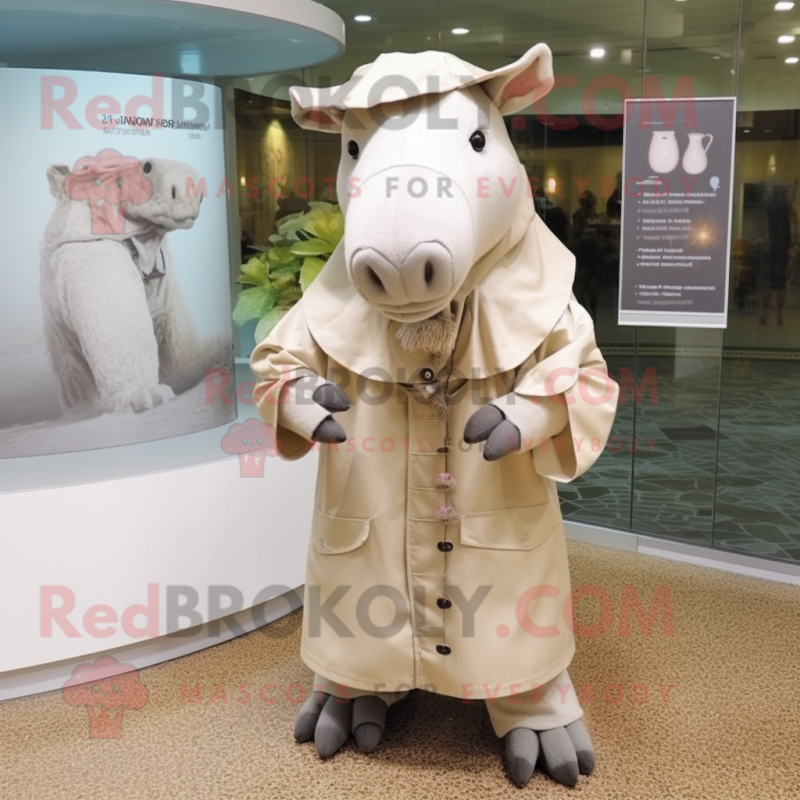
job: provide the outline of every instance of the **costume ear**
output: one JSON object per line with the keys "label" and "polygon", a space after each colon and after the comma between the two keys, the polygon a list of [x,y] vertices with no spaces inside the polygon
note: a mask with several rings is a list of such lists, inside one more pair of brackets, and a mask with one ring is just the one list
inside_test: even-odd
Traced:
{"label": "costume ear", "polygon": [[494,71],[493,76],[484,82],[483,86],[503,115],[507,115],[517,113],[546,95],[552,89],[554,82],[552,63],[552,54],[548,46],[540,43],[532,47],[522,58],[510,65]]}
{"label": "costume ear", "polygon": [[300,121],[296,120],[304,129],[315,130],[337,134],[341,133],[343,116],[338,110],[328,109],[330,110],[312,109],[303,113]]}
{"label": "costume ear", "polygon": [[65,164],[54,164],[49,167],[46,173],[51,193],[54,197],[59,198],[65,196],[64,185],[67,176],[70,172],[70,167]]}
{"label": "costume ear", "polygon": [[296,123],[306,130],[315,130],[335,134],[341,134],[344,112],[337,108],[330,106],[322,107],[318,101],[321,90],[304,87],[292,87],[289,92],[292,106],[292,115]]}

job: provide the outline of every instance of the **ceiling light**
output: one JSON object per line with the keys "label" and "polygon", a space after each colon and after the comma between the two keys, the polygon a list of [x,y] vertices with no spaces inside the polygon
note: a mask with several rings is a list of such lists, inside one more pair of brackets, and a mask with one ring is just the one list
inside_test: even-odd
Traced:
{"label": "ceiling light", "polygon": [[790,10],[795,6],[794,2],[777,2],[774,7],[776,11],[786,11]]}
{"label": "ceiling light", "polygon": [[598,59],[603,58],[605,54],[605,50],[602,48],[592,48],[590,51],[590,57]]}
{"label": "ceiling light", "polygon": [[456,35],[464,35],[470,33],[469,29],[461,27],[459,27],[452,29],[452,33]]}
{"label": "ceiling light", "polygon": [[778,43],[782,44],[786,44],[793,43],[796,37],[793,35],[782,35],[778,37]]}
{"label": "ceiling light", "polygon": [[800,58],[799,58],[795,56],[791,56],[786,58],[785,61],[786,64],[794,64],[798,63],[799,60],[800,62]]}
{"label": "ceiling light", "polygon": [[743,129],[743,133],[749,133],[750,131],[750,129]]}
{"label": "ceiling light", "polygon": [[365,14],[359,14],[354,17],[354,21],[364,23],[372,21],[372,16]]}

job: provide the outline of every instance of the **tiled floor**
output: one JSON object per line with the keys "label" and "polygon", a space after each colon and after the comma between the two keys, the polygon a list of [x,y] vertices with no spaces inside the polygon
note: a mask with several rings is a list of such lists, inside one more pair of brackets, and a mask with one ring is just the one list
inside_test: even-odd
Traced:
{"label": "tiled floor", "polygon": [[[657,404],[649,394],[636,406],[631,392],[618,410],[609,448],[589,472],[571,484],[560,487],[563,513],[568,518],[783,560],[800,560],[800,362],[723,358],[721,392],[719,381],[719,358],[694,354],[656,357],[640,353],[638,371],[653,366],[657,377]],[[669,438],[670,429],[704,426],[721,432],[719,443],[699,429],[697,438]],[[611,374],[618,378],[623,367],[633,368],[632,356],[608,357]],[[719,398],[722,412],[717,420]]]}

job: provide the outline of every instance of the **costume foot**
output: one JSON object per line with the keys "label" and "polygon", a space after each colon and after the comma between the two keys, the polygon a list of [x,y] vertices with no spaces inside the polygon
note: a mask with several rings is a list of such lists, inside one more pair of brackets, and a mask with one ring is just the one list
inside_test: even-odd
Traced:
{"label": "costume foot", "polygon": [[534,731],[523,728],[515,728],[504,737],[506,764],[512,781],[521,788],[527,784],[533,774],[538,757],[540,748],[538,735]]}
{"label": "costume foot", "polygon": [[326,701],[319,716],[314,733],[314,740],[318,754],[323,758],[327,758],[337,753],[347,741],[351,732],[353,701],[329,696]]}
{"label": "costume foot", "polygon": [[294,735],[297,742],[301,743],[309,741],[314,738],[315,728],[321,712],[326,702],[330,695],[315,690],[306,701],[302,707],[296,718],[294,728]]}
{"label": "costume foot", "polygon": [[575,722],[565,727],[574,747],[577,759],[580,774],[584,775],[588,775],[592,773],[595,767],[595,754],[592,742],[590,736],[581,718]]}
{"label": "costume foot", "polygon": [[385,726],[387,704],[377,696],[361,696],[352,701],[338,698],[323,692],[315,691],[304,703],[295,721],[294,736],[298,743],[314,740],[317,751],[321,757],[327,758],[337,753],[353,733],[359,752],[370,753],[376,749],[381,740]]}
{"label": "costume foot", "polygon": [[575,747],[570,736],[565,727],[560,727],[538,733],[541,747],[544,770],[556,781],[568,786],[573,786],[577,784],[579,776],[579,767]]}
{"label": "costume foot", "polygon": [[359,751],[363,753],[371,753],[376,749],[381,740],[384,731],[387,708],[386,702],[375,696],[363,696],[357,698],[353,701],[352,724],[352,731]]}

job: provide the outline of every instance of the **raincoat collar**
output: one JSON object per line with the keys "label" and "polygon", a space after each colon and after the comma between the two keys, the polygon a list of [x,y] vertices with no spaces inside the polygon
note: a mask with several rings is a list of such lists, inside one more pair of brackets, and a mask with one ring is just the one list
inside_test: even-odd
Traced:
{"label": "raincoat collar", "polygon": [[[497,244],[473,266],[465,286],[467,293],[461,326],[454,348],[453,372],[467,377],[484,378],[510,370],[526,361],[552,330],[565,310],[571,296],[574,273],[574,257],[536,215],[531,199],[523,195],[516,215],[510,227]],[[301,301],[310,333],[329,357],[355,374],[385,382],[411,383],[431,359],[426,353],[404,351],[395,335],[401,324],[389,319],[373,307],[357,293],[347,273],[341,242]]]}

